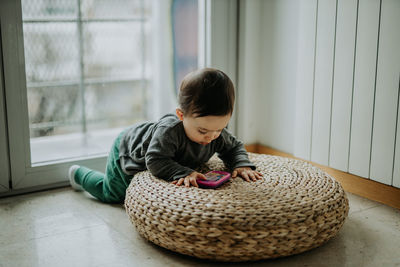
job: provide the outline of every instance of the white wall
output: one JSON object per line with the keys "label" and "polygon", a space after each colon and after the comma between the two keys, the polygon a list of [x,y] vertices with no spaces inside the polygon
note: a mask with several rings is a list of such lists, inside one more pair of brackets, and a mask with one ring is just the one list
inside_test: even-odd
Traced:
{"label": "white wall", "polygon": [[261,1],[257,0],[253,1],[240,1],[239,28],[239,44],[237,84],[238,90],[236,105],[237,107],[237,116],[238,120],[237,127],[237,133],[238,137],[248,144],[256,143],[258,141],[259,115],[260,108],[258,98],[262,89],[261,78],[261,67],[262,62],[261,58],[262,44],[261,29],[262,25],[261,14]]}
{"label": "white wall", "polygon": [[289,0],[257,1],[241,1],[240,10],[239,49],[239,68],[238,72],[239,104],[239,118],[240,126],[238,130],[239,136],[246,143],[261,143],[288,153],[293,153],[293,140],[297,60],[298,28],[299,6],[298,2]]}
{"label": "white wall", "polygon": [[260,109],[258,119],[264,123],[260,123],[258,141],[262,143],[289,153],[293,153],[294,121],[297,62],[299,2],[288,0],[280,0],[278,1],[263,1],[262,11],[263,16],[261,32],[262,48],[264,52],[261,57],[262,61],[261,68],[262,72],[260,76],[262,86],[259,105]]}
{"label": "white wall", "polygon": [[399,120],[400,60],[400,0],[270,0],[268,1],[242,1],[240,13],[239,71],[238,71],[240,95],[239,136],[247,143],[259,143],[314,162],[390,185],[399,186],[400,182]]}

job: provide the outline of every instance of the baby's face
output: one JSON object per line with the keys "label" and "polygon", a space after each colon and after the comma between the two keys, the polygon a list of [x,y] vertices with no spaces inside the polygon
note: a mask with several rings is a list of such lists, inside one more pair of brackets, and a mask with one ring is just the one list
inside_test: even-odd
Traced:
{"label": "baby's face", "polygon": [[185,132],[188,138],[192,141],[202,145],[206,145],[217,138],[218,138],[224,128],[228,125],[231,115],[219,116],[209,116],[199,117],[185,116],[177,110],[178,118],[182,120],[183,122]]}

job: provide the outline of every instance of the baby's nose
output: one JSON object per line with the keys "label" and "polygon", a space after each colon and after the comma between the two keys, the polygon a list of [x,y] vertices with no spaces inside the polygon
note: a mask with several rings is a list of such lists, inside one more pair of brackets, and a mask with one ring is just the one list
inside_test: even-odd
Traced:
{"label": "baby's nose", "polygon": [[210,135],[206,135],[205,138],[207,141],[211,140],[212,138],[212,136]]}
{"label": "baby's nose", "polygon": [[209,141],[214,140],[217,136],[218,135],[213,133],[211,134],[210,134],[206,136],[206,140]]}

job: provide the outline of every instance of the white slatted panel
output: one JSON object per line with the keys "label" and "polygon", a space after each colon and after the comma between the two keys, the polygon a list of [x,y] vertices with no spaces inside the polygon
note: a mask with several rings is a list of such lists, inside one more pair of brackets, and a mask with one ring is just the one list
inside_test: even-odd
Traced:
{"label": "white slatted panel", "polygon": [[400,34],[399,36],[400,30],[399,31],[400,23],[400,2],[399,1],[392,3],[393,7],[391,18],[395,21],[392,21],[393,24],[391,28],[394,32],[393,37],[394,41],[393,42],[398,45],[395,51],[395,58],[397,58],[398,76],[398,89],[397,112],[396,140],[395,153],[394,164],[392,184],[394,186],[400,188],[400,69],[399,65],[400,59],[399,60],[400,54],[400,48],[399,50],[400,42]]}
{"label": "white slatted panel", "polygon": [[373,128],[371,161],[370,172],[370,178],[376,181],[386,184],[392,185],[393,164],[397,116],[397,108],[399,83],[400,61],[400,1],[396,0],[383,0],[381,8],[381,17],[379,43],[377,71],[375,105]]}
{"label": "white slatted panel", "polygon": [[328,165],[330,129],[332,81],[333,71],[334,48],[335,30],[336,5],[336,1],[328,0],[319,0],[318,4],[317,25],[315,74],[313,110],[312,133],[311,161],[325,165]]}
{"label": "white slatted panel", "polygon": [[377,50],[380,4],[380,0],[359,0],[357,29],[356,48],[353,101],[350,145],[349,162],[349,172],[364,177],[369,177],[370,154],[371,148],[371,135],[372,129],[373,111]]}
{"label": "white slatted panel", "polygon": [[312,1],[306,0],[302,0],[300,4],[300,12],[299,19],[300,23],[299,27],[298,56],[298,68],[297,77],[296,100],[295,129],[294,155],[297,157],[310,160],[312,111],[312,107],[314,75],[314,70],[316,27],[317,4],[317,0]]}
{"label": "white slatted panel", "polygon": [[336,37],[334,75],[334,79],[332,97],[332,111],[331,126],[330,149],[329,166],[344,171],[348,172],[348,161],[351,115],[352,96],[355,42],[357,13],[357,0],[339,0],[337,10]]}

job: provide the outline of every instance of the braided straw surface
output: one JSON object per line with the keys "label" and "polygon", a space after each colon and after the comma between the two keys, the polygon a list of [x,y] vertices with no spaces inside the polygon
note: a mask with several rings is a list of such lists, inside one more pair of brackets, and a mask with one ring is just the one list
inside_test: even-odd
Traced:
{"label": "braided straw surface", "polygon": [[[257,166],[257,170],[264,174],[264,179],[256,182],[246,182],[240,178],[231,179],[222,186],[214,190],[191,187],[176,186],[153,176],[147,171],[137,174],[132,180],[126,193],[125,207],[130,219],[142,236],[158,245],[176,252],[201,258],[223,261],[247,261],[286,256],[303,252],[319,246],[336,235],[343,224],[349,210],[348,200],[342,187],[336,180],[318,168],[306,162],[282,157],[249,153],[250,160]],[[222,161],[214,157],[199,171],[216,170],[225,170]]]}

